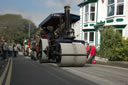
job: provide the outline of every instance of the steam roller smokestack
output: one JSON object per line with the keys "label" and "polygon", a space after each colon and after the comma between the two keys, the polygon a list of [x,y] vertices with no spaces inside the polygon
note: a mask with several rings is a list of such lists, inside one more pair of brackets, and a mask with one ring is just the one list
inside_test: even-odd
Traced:
{"label": "steam roller smokestack", "polygon": [[64,7],[65,11],[65,29],[70,29],[71,27],[70,14],[70,6],[66,6]]}

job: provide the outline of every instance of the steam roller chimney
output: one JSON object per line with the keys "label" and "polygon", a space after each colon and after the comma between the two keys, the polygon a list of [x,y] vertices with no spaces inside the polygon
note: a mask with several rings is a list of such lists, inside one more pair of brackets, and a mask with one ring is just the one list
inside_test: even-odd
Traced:
{"label": "steam roller chimney", "polygon": [[65,29],[67,29],[67,30],[71,28],[71,22],[70,18],[71,20],[70,15],[70,6],[66,6],[64,7],[65,11]]}

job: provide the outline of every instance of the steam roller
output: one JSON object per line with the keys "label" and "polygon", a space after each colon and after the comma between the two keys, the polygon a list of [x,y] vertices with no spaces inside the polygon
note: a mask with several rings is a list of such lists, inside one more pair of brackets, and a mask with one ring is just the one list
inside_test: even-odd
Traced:
{"label": "steam roller", "polygon": [[71,28],[71,24],[76,22],[81,18],[78,15],[70,14],[70,6],[65,6],[65,13],[55,13],[48,16],[44,21],[40,23],[39,27],[42,29],[40,34],[42,37],[40,39],[38,47],[38,53],[39,61],[40,63],[45,62],[49,62],[54,61],[59,66],[84,66],[86,62],[86,57],[87,55],[85,47],[85,41],[81,40],[76,40],[74,34],[74,29]]}

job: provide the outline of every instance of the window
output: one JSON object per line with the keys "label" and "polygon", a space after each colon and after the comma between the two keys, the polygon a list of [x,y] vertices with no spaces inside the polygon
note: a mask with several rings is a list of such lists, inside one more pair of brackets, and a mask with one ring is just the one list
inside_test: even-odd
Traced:
{"label": "window", "polygon": [[117,30],[121,35],[122,37],[123,31],[122,30]]}
{"label": "window", "polygon": [[84,34],[84,40],[87,41],[88,37],[88,33],[86,31]]}
{"label": "window", "polygon": [[94,21],[95,19],[95,3],[92,3],[90,9],[90,21]]}
{"label": "window", "polygon": [[95,21],[95,3],[92,3],[85,6],[85,22],[90,21]]}
{"label": "window", "polygon": [[106,15],[110,16],[113,16],[114,15],[115,7],[114,0],[108,0],[108,14]]}
{"label": "window", "polygon": [[119,15],[123,15],[124,5],[124,0],[117,0],[117,10],[116,14]]}
{"label": "window", "polygon": [[86,5],[85,8],[85,21],[88,21],[89,13],[89,5]]}
{"label": "window", "polygon": [[[108,11],[107,16],[119,15],[123,15],[124,11],[124,0],[108,0]],[[116,9],[116,10],[115,11],[115,9]]]}
{"label": "window", "polygon": [[94,41],[94,32],[90,32],[90,37],[89,41]]}

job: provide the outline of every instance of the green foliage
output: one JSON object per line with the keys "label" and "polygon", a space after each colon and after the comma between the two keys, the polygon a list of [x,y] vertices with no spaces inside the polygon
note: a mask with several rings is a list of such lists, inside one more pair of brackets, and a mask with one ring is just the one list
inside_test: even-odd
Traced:
{"label": "green foliage", "polygon": [[31,35],[35,34],[36,27],[34,23],[31,21],[27,19],[24,19],[21,15],[11,14],[6,14],[4,15],[0,15],[0,36],[4,36],[4,39],[9,40],[7,41],[18,43],[22,43],[25,38],[28,38],[29,27],[29,23],[30,23],[31,33],[30,32]]}
{"label": "green foliage", "polygon": [[99,53],[99,55],[100,55],[107,58],[112,61],[120,61],[124,60],[127,61],[128,59],[128,39],[126,40],[123,38],[122,38],[121,34],[117,31],[116,31],[114,27],[110,26],[107,27],[106,27],[102,30],[102,34],[103,40],[101,42]]}

